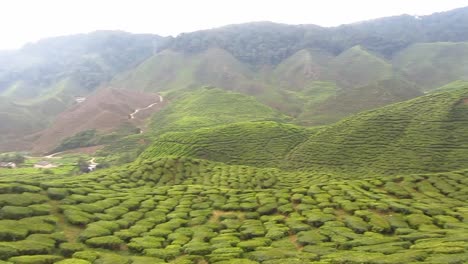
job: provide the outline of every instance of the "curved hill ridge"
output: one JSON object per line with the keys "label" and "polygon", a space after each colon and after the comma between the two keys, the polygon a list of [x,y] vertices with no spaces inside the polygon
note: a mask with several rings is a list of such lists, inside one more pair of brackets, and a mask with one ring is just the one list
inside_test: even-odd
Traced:
{"label": "curved hill ridge", "polygon": [[468,97],[468,82],[457,82],[443,88],[436,92],[411,100],[359,114],[337,123],[323,128],[291,152],[287,160],[290,168],[309,168],[331,170],[337,169],[348,173],[372,171],[383,173],[393,173],[436,172],[454,170],[463,168],[468,161],[468,106],[466,102]]}

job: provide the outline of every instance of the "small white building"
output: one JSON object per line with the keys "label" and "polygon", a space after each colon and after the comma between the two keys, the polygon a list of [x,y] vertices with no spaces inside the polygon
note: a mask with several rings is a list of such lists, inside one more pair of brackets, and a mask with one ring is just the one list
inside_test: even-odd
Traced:
{"label": "small white building", "polygon": [[57,165],[55,165],[49,162],[45,161],[39,161],[41,162],[37,162],[34,166],[34,168],[46,169],[53,168],[57,167]]}
{"label": "small white building", "polygon": [[77,103],[81,103],[85,101],[86,99],[86,97],[75,97],[75,102]]}
{"label": "small white building", "polygon": [[10,168],[12,169],[17,167],[16,164],[17,163],[11,162],[0,162],[0,167],[3,168]]}

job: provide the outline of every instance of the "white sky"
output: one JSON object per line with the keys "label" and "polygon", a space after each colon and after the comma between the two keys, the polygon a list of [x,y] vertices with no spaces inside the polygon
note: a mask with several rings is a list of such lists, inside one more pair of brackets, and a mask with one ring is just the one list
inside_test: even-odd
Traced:
{"label": "white sky", "polygon": [[137,33],[153,33],[165,36],[226,25],[230,24],[257,21],[269,21],[292,24],[315,24],[323,26],[332,26],[380,17],[403,14],[422,15],[453,9],[459,7],[468,6],[468,0],[227,0],[109,0],[0,0],[0,50],[18,48],[27,42],[36,41],[41,38],[55,36],[89,32],[102,29],[121,30]]}

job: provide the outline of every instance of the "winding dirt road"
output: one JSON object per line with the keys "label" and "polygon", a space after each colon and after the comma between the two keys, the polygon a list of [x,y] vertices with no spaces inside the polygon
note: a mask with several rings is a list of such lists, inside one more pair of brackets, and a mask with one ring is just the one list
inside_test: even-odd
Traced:
{"label": "winding dirt road", "polygon": [[161,95],[157,95],[159,96],[159,101],[151,104],[143,108],[137,108],[134,112],[130,114],[130,119],[134,119],[136,114],[141,111],[144,110],[148,109],[161,102],[163,102],[163,97]]}

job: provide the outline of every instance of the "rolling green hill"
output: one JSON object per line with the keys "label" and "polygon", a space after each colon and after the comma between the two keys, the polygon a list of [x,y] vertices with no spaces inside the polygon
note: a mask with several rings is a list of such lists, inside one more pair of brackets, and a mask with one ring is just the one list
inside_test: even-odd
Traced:
{"label": "rolling green hill", "polygon": [[166,132],[185,131],[192,131],[198,128],[206,127],[245,121],[280,120],[287,120],[288,117],[258,102],[255,98],[234,92],[225,91],[218,88],[206,87],[197,90],[184,93],[181,97],[177,98],[165,108],[151,118],[150,127],[154,133],[159,134]]}
{"label": "rolling green hill", "polygon": [[358,114],[332,125],[326,126],[310,137],[310,139],[293,150],[288,158],[288,163],[291,168],[309,168],[329,170],[337,170],[348,173],[366,173],[370,172],[391,174],[400,173],[434,172],[460,169],[464,168],[468,161],[468,82],[456,82],[437,91],[415,99]]}
{"label": "rolling green hill", "polygon": [[[160,122],[153,121],[161,126],[158,131],[163,135],[156,138],[153,144],[140,157],[144,159],[173,155],[200,158],[232,164],[242,164],[263,167],[272,167],[343,173],[354,175],[374,173],[390,174],[450,171],[464,168],[467,161],[468,128],[468,110],[466,102],[468,97],[468,83],[460,82],[453,83],[421,97],[352,116],[338,123],[310,130],[300,127],[272,122],[249,122],[230,124],[228,123],[243,121],[239,119],[224,119],[220,115],[217,122],[206,122],[208,115],[194,119],[190,113],[184,111],[184,116],[191,116],[191,120],[201,120],[196,127],[186,121],[187,117],[181,119],[167,118]],[[404,91],[396,89],[394,94],[381,94],[382,98],[395,96]],[[192,107],[188,102],[178,101],[179,107]],[[214,91],[204,89],[200,94]],[[165,122],[172,124],[169,130]],[[201,109],[190,109],[198,113]],[[222,90],[213,90],[218,94]],[[177,124],[185,124],[177,128]]]}
{"label": "rolling green hill", "polygon": [[173,155],[200,158],[221,162],[228,164],[238,164],[249,165],[259,167],[282,167],[285,156],[295,147],[306,140],[312,132],[301,127],[273,122],[243,122],[234,124],[203,128],[188,132],[178,132],[166,133],[156,139],[152,145],[145,152],[140,155],[140,159],[148,159]]}

